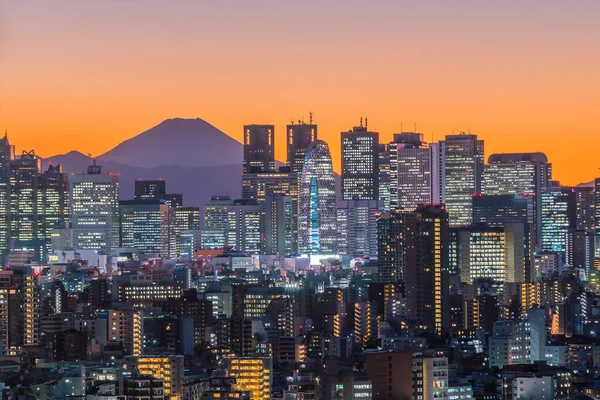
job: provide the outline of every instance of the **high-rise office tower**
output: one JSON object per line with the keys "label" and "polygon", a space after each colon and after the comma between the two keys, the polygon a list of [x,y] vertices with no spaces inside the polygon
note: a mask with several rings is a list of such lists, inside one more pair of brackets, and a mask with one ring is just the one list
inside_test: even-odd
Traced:
{"label": "high-rise office tower", "polygon": [[171,256],[178,256],[181,252],[181,245],[182,241],[186,240],[181,238],[184,232],[193,234],[193,232],[198,232],[198,236],[200,236],[200,209],[197,207],[178,207],[171,210],[171,217],[170,250]]}
{"label": "high-rise office tower", "polygon": [[128,200],[119,202],[119,207],[120,247],[129,248],[137,248],[141,254],[154,254],[159,255],[165,258],[177,256],[171,251],[171,210],[169,204],[164,200]]}
{"label": "high-rise office tower", "polygon": [[[428,146],[423,140],[423,135],[419,133],[409,132],[402,132],[393,136],[393,141],[387,145],[388,147],[390,171],[390,209],[403,208],[398,204],[399,196],[399,177],[398,173],[399,161],[401,157],[403,167],[411,166],[410,160],[423,160],[422,149]],[[410,182],[411,174],[402,177],[402,181],[405,190],[407,189],[413,193],[417,190],[410,187]],[[420,171],[423,167],[419,165],[416,168]],[[404,173],[412,171],[403,169]],[[427,193],[432,192],[430,187]],[[416,203],[412,207],[421,203]]]}
{"label": "high-rise office tower", "polygon": [[342,185],[341,195],[343,200],[379,200],[379,133],[368,131],[366,126],[362,126],[362,118],[360,127],[355,127],[350,131],[341,133],[342,171],[341,177]]}
{"label": "high-rise office tower", "polygon": [[395,207],[413,209],[419,204],[433,203],[432,192],[432,180],[434,176],[432,156],[432,151],[423,140],[423,134],[417,133],[402,133],[394,135],[395,149],[395,156],[396,180],[394,183],[395,188],[393,191]]}
{"label": "high-rise office tower", "polygon": [[493,227],[501,227],[508,223],[532,223],[533,219],[531,203],[533,205],[533,196],[529,197],[518,197],[513,194],[489,195],[478,194],[473,196],[473,225],[484,224]]}
{"label": "high-rise office tower", "polygon": [[568,232],[572,228],[576,227],[576,219],[575,192],[569,187],[563,187],[554,184],[541,193],[541,211],[540,218],[541,232],[540,239],[542,251],[554,251],[560,254],[561,261],[565,262]]}
{"label": "high-rise office tower", "polygon": [[587,273],[594,268],[595,244],[595,232],[590,230],[584,231],[573,229],[569,229],[567,236],[566,257],[566,264],[575,268],[583,268]]}
{"label": "high-rise office tower", "polygon": [[496,286],[500,288],[507,280],[507,249],[506,236],[504,227],[473,226],[465,229],[457,235],[458,245],[458,262],[462,282],[472,283],[480,279],[490,280]]}
{"label": "high-rise office tower", "polygon": [[337,220],[335,183],[330,152],[327,143],[318,140],[311,143],[307,151],[300,180],[298,208],[298,248],[300,253],[315,254],[334,254],[337,250],[337,237],[336,220]]}
{"label": "high-rise office tower", "polygon": [[390,172],[391,167],[390,162],[390,144],[379,144],[379,198],[382,203],[382,210],[387,211],[391,210],[390,185],[391,187]]}
{"label": "high-rise office tower", "polygon": [[0,303],[4,306],[0,307],[0,323],[2,327],[0,331],[1,349],[3,355],[18,355],[25,346],[35,346],[39,344],[39,326],[40,300],[37,277],[29,268],[16,267],[9,270],[0,271]]}
{"label": "high-rise office tower", "polygon": [[378,279],[383,282],[396,282],[404,279],[405,268],[404,247],[403,234],[405,230],[407,210],[396,209],[379,216],[377,224],[378,248],[378,259],[377,263],[378,269]]}
{"label": "high-rise office tower", "polygon": [[291,196],[279,195],[275,195],[267,197],[264,203],[265,239],[265,253],[270,254],[288,255],[295,252],[294,244],[296,244],[297,234],[294,230],[294,213],[293,200]]}
{"label": "high-rise office tower", "polygon": [[229,226],[228,221],[228,207],[232,204],[232,200],[230,196],[212,196],[210,201],[205,203],[203,215],[204,225],[201,236],[202,248],[209,249],[217,249],[225,247],[227,243],[227,231]]}
{"label": "high-rise office tower", "polygon": [[573,188],[575,192],[576,202],[576,226],[577,230],[591,230],[595,229],[596,199],[596,195],[594,187],[586,186],[578,186]]}
{"label": "high-rise office tower", "polygon": [[377,232],[377,224],[378,212],[382,207],[382,202],[377,200],[342,200],[337,203],[338,246],[338,254],[342,255],[346,255],[353,258],[377,258],[377,249],[378,245]]}
{"label": "high-rise office tower", "polygon": [[39,195],[41,198],[38,211],[40,232],[38,233],[45,243],[42,259],[46,260],[51,250],[52,246],[51,240],[52,236],[52,231],[59,228],[68,222],[69,206],[68,180],[67,174],[63,172],[60,165],[49,165],[48,169],[42,173],[40,178]]}
{"label": "high-rise office tower", "polygon": [[[491,154],[484,169],[481,192],[485,195],[497,195],[512,194],[520,197],[533,196],[532,207],[533,222],[537,233],[541,228],[539,216],[541,211],[541,195],[551,180],[552,167],[544,153],[509,153],[507,154]],[[541,243],[538,236],[537,243]]]}
{"label": "high-rise office tower", "polygon": [[448,210],[450,226],[462,226],[471,224],[472,214],[472,196],[480,191],[483,166],[484,146],[484,140],[478,140],[477,135],[461,133],[446,136],[445,140],[440,142],[440,153],[443,164],[443,169],[445,176],[444,197]]}
{"label": "high-rise office tower", "polygon": [[135,185],[134,200],[156,200],[165,199],[166,193],[166,181],[162,180],[144,180],[140,179],[140,180],[135,181]]}
{"label": "high-rise office tower", "polygon": [[10,170],[11,164],[14,158],[14,146],[10,145],[6,132],[4,137],[0,139],[0,255],[4,256],[7,251],[10,247],[9,241],[10,233]]}
{"label": "high-rise office tower", "polygon": [[266,172],[275,171],[274,144],[274,125],[244,125],[244,158],[243,173],[254,172]]}
{"label": "high-rise office tower", "polygon": [[293,173],[301,174],[308,146],[314,141],[318,139],[317,132],[317,125],[312,124],[312,112],[309,124],[305,124],[303,121],[298,121],[298,125],[293,123],[287,126],[287,164]]}
{"label": "high-rise office tower", "polygon": [[[292,228],[293,232],[292,251],[293,253],[297,252],[297,241],[298,189],[299,180],[297,173],[291,172],[290,167],[280,167],[277,172],[274,171],[262,173],[244,173],[242,179],[242,198],[256,201],[258,205],[264,206],[267,197],[272,196],[288,196],[291,198],[292,214]],[[267,222],[266,218],[262,218],[261,232],[265,232],[267,228],[264,224]]]}
{"label": "high-rise office tower", "polygon": [[102,173],[102,167],[95,163],[88,167],[87,174],[73,174],[71,183],[72,209],[71,219],[72,223],[74,247],[78,249],[87,249],[103,251],[110,257],[113,249],[118,247],[119,241],[119,176],[111,173],[106,174]]}
{"label": "high-rise office tower", "polygon": [[13,242],[16,248],[25,248],[35,251],[37,259],[40,259],[44,248],[44,241],[40,239],[39,235],[41,228],[39,225],[39,206],[42,199],[39,197],[39,185],[41,166],[41,160],[32,149],[31,151],[23,151],[20,157],[15,159],[11,164],[10,179],[10,219],[11,223],[10,234],[10,238]]}
{"label": "high-rise office tower", "polygon": [[404,214],[406,218],[402,241],[404,242],[405,271],[404,275],[407,306],[407,317],[412,320],[431,327],[440,335],[446,331],[448,319],[448,298],[449,294],[448,273],[448,217],[445,207],[429,205],[421,205],[415,210]]}
{"label": "high-rise office tower", "polygon": [[254,200],[235,200],[232,204],[228,206],[228,216],[227,245],[235,247],[237,251],[255,254],[260,253],[263,248],[263,243],[261,231],[262,207]]}

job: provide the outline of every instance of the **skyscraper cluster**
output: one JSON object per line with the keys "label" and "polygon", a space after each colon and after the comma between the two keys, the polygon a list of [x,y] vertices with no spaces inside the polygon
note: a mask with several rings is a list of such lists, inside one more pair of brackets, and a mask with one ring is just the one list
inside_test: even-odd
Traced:
{"label": "skyscraper cluster", "polygon": [[215,193],[200,207],[184,205],[184,195],[169,192],[165,180],[136,180],[133,199],[120,199],[120,175],[106,171],[94,160],[85,172],[65,174],[59,165],[45,167],[33,151],[16,156],[6,136],[0,142],[0,234],[3,262],[0,274],[0,390],[5,398],[60,398],[181,400],[218,399],[569,399],[584,395],[598,397],[600,310],[600,180],[570,188],[552,179],[552,165],[543,152],[484,155],[484,142],[474,133],[450,134],[436,143],[427,143],[422,132],[399,132],[388,143],[361,118],[359,125],[340,133],[340,177],[334,173],[331,149],[319,136],[311,115],[309,122],[292,122],[285,129],[286,163],[275,160],[275,146],[280,144],[274,125],[245,125],[239,196]]}

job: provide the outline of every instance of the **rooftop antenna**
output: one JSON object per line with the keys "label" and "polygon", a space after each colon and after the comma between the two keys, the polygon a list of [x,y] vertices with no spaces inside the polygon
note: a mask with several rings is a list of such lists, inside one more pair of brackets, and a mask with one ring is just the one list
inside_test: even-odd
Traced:
{"label": "rooftop antenna", "polygon": [[368,126],[368,117],[365,117],[365,128],[369,127]]}
{"label": "rooftop antenna", "polygon": [[361,115],[360,120],[360,127],[363,127],[363,118]]}
{"label": "rooftop antenna", "polygon": [[294,125],[294,120],[291,120],[291,125]]}
{"label": "rooftop antenna", "polygon": [[309,124],[312,125],[313,117],[313,113],[311,112],[309,112]]}

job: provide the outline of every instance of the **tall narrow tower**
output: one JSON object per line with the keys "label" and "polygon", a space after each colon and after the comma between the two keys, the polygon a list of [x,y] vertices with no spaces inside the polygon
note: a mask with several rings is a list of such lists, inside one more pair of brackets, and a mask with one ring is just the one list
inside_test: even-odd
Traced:
{"label": "tall narrow tower", "polygon": [[246,125],[244,128],[244,158],[243,173],[254,172],[268,172],[275,171],[274,144],[274,125]]}

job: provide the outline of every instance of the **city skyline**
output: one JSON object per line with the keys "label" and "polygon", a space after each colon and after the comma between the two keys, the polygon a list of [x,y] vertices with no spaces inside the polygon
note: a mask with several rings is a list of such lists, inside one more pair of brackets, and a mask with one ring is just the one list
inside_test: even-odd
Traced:
{"label": "city skyline", "polygon": [[[600,85],[596,72],[600,60],[587,50],[593,44],[599,30],[592,19],[600,6],[594,2],[579,2],[577,8],[552,2],[485,4],[464,1],[451,6],[435,2],[424,6],[382,2],[368,8],[358,2],[348,2],[342,11],[333,5],[280,5],[269,8],[266,1],[255,3],[254,9],[242,4],[232,11],[220,5],[183,2],[171,7],[150,0],[140,7],[138,2],[48,5],[40,2],[35,9],[11,0],[2,4],[3,39],[0,43],[0,119],[19,148],[33,148],[44,158],[74,150],[97,155],[168,117],[203,117],[240,142],[244,123],[274,123],[278,140],[289,120],[307,119],[312,110],[321,136],[331,147],[335,171],[340,172],[340,131],[357,124],[360,114],[370,119],[370,128],[381,133],[382,142],[391,141],[392,134],[404,130],[424,132],[426,141],[441,140],[447,133],[471,130],[488,143],[486,154],[520,151],[546,153],[555,166],[555,178],[568,186],[592,180],[598,170],[592,151],[599,144],[593,94]],[[287,22],[313,21],[312,30],[286,29]],[[564,137],[585,137],[589,146],[565,145]],[[276,159],[285,160],[285,148],[276,149]],[[391,18],[396,12],[404,16],[400,24]],[[260,28],[248,22],[259,17]],[[122,17],[136,13],[136,20]],[[354,24],[362,29],[346,29]],[[326,51],[335,44],[336,52]],[[269,65],[262,60],[275,59]]]}

